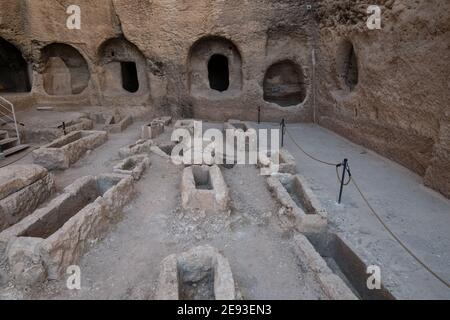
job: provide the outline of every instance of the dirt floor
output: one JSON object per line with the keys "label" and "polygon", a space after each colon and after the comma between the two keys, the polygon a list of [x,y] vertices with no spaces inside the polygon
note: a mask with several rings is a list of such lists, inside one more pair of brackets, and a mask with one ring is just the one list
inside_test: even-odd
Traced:
{"label": "dirt floor", "polygon": [[[266,187],[265,179],[254,166],[237,166],[232,169],[223,169],[224,177],[231,191],[231,216],[227,218],[214,216],[210,213],[198,211],[186,212],[181,208],[180,186],[182,169],[152,153],[151,158],[152,165],[137,186],[139,193],[135,199],[125,210],[123,220],[102,240],[92,244],[91,250],[85,255],[80,264],[82,272],[82,291],[69,291],[64,281],[53,281],[24,294],[11,287],[3,291],[3,297],[33,299],[151,299],[154,293],[160,262],[168,255],[185,251],[197,245],[210,244],[222,251],[229,260],[235,280],[244,299],[324,299],[325,295],[311,274],[302,272],[292,251],[292,236],[279,227],[276,214],[279,209]],[[119,161],[118,148],[137,141],[140,124],[135,124],[124,133],[112,135],[107,143],[86,156],[70,169],[56,173],[57,190],[61,190],[80,176],[111,172],[112,167]],[[31,163],[29,155],[18,163]],[[169,141],[167,133],[156,140]]]}
{"label": "dirt floor", "polygon": [[[228,259],[236,282],[243,299],[325,299],[326,295],[310,273],[303,271],[292,249],[292,234],[284,229],[277,217],[279,207],[267,189],[265,180],[255,166],[237,166],[231,169],[222,169],[226,183],[230,189],[231,203],[230,217],[199,211],[184,211],[181,207],[180,183],[183,169],[154,154],[150,154],[151,166],[137,184],[138,196],[125,208],[123,220],[104,238],[92,243],[92,247],[79,263],[82,274],[82,290],[72,292],[66,288],[66,280],[47,282],[41,287],[24,292],[10,286],[0,290],[0,299],[153,299],[161,261],[170,254],[183,252],[197,245],[210,244],[221,250]],[[405,169],[317,126],[301,124],[290,126],[289,131],[312,153],[324,159],[338,161],[346,157],[350,158],[353,173],[375,207],[399,236],[421,257],[441,275],[450,280],[450,256],[448,250],[450,243],[450,201],[422,186],[419,178]],[[299,172],[305,176],[328,211],[332,230],[354,245],[359,256],[370,264],[378,264],[382,267],[383,283],[399,297],[410,298],[450,298],[450,292],[435,280],[393,241],[369,212],[352,187],[345,189],[343,205],[336,204],[337,183],[335,168],[324,168],[304,156],[290,141],[286,141],[286,146],[296,158]],[[141,123],[135,123],[123,133],[111,135],[108,142],[89,154],[68,170],[55,173],[58,191],[82,176],[111,172],[114,165],[119,162],[118,149],[135,142],[139,137]],[[32,157],[28,155],[17,163],[32,163]],[[171,134],[167,132],[156,141],[168,141]],[[218,124],[210,124],[206,127],[214,127]],[[274,127],[265,123],[262,127]]]}

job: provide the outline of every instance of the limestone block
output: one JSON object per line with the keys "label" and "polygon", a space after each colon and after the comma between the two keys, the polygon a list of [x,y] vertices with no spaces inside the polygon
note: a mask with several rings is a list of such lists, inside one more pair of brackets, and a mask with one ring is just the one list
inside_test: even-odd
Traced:
{"label": "limestone block", "polygon": [[107,132],[101,131],[76,131],[60,138],[45,146],[33,151],[33,155],[34,163],[41,165],[50,170],[66,169],[76,162],[89,150],[93,150],[106,142],[108,138]]}
{"label": "limestone block", "polygon": [[188,209],[219,210],[223,211],[227,210],[229,201],[229,192],[219,167],[215,165],[210,167],[205,165],[203,166],[191,166],[184,169],[182,181],[182,202],[183,208]]}
{"label": "limestone block", "polygon": [[11,267],[11,271],[14,282],[17,286],[22,287],[31,286],[37,283],[42,282],[46,279],[46,271],[43,264],[39,250],[41,244],[43,240],[36,238],[17,238],[12,243],[8,249],[8,262]]}
{"label": "limestone block", "polygon": [[306,180],[300,175],[293,176],[288,174],[281,174],[269,177],[267,181],[269,189],[280,203],[286,210],[282,212],[286,213],[290,223],[293,221],[293,227],[297,229],[300,232],[311,232],[313,233],[325,231],[327,226],[327,213],[318,200]]}
{"label": "limestone block", "polygon": [[301,234],[297,234],[294,238],[294,251],[301,265],[308,271],[313,273],[327,297],[332,300],[357,300],[356,296],[340,277],[333,273],[325,261],[315,249],[305,236]]}
{"label": "limestone block", "polygon": [[187,252],[177,255],[172,255],[163,260],[161,264],[156,295],[156,300],[201,300],[205,299],[226,300],[235,300],[237,295],[234,280],[228,260],[216,249],[210,246],[197,247]]}
{"label": "limestone block", "polygon": [[132,176],[134,180],[139,180],[145,171],[150,165],[150,158],[146,155],[140,155],[136,156],[132,156],[123,160],[117,165],[113,168],[114,173],[124,175]]}
{"label": "limestone block", "polygon": [[[131,199],[135,192],[133,184],[133,178],[114,175],[103,175],[98,177],[84,177],[79,179],[65,189],[63,193],[44,207],[38,210],[17,224],[0,233],[0,249],[7,252],[9,266],[11,270],[15,270],[15,277],[21,280],[21,284],[34,279],[27,275],[28,269],[24,268],[20,255],[20,251],[10,251],[17,247],[16,243],[26,242],[28,252],[32,252],[37,256],[39,251],[40,260],[45,269],[46,279],[58,279],[66,270],[68,266],[75,264],[88,249],[93,241],[103,236],[120,216],[122,209]],[[37,239],[35,242],[29,239]]]}
{"label": "limestone block", "polygon": [[154,139],[164,133],[164,126],[163,122],[154,121],[148,125],[143,126],[141,130],[141,138],[144,140],[150,139]]}
{"label": "limestone block", "polygon": [[133,122],[133,120],[131,116],[126,116],[122,118],[116,117],[118,116],[113,116],[111,121],[106,121],[106,123],[104,127],[104,130],[108,132],[113,134],[122,132],[128,128]]}
{"label": "limestone block", "polygon": [[48,199],[53,193],[55,189],[55,183],[52,175],[48,173],[46,169],[35,165],[18,165],[0,169],[0,191],[1,195],[0,204],[0,232],[20,221],[25,217],[33,212],[37,207]]}
{"label": "limestone block", "polygon": [[151,152],[151,148],[154,144],[155,143],[151,140],[138,140],[137,142],[128,146],[124,147],[119,150],[119,155],[121,158],[125,158],[136,155],[147,153],[147,154]]}
{"label": "limestone block", "polygon": [[267,173],[272,174],[283,173],[295,175],[297,172],[297,167],[295,159],[290,153],[290,152],[285,149],[281,149],[275,152],[271,151],[266,152],[267,156],[266,160],[261,157],[258,153],[258,166],[267,169]]}
{"label": "limestone block", "polygon": [[172,117],[168,116],[162,116],[164,117],[160,117],[153,120],[155,122],[159,122],[164,124],[164,126],[169,126],[172,122]]}
{"label": "limestone block", "polygon": [[14,165],[0,168],[0,199],[3,199],[12,194],[24,188],[45,177],[48,173],[46,169],[40,166],[34,165]]}

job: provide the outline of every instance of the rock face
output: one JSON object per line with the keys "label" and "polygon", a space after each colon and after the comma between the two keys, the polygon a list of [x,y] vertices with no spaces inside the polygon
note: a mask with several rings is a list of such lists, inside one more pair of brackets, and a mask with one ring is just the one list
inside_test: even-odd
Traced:
{"label": "rock face", "polygon": [[0,232],[12,225],[18,222],[31,213],[41,204],[49,198],[55,190],[55,183],[51,174],[44,168],[36,165],[14,165],[0,169]]}
{"label": "rock face", "polygon": [[[283,60],[289,60],[304,79],[305,87],[310,88],[311,70],[310,50],[312,46],[310,29],[313,20],[305,5],[306,1],[286,0],[282,1],[262,0],[257,3],[244,4],[234,1],[216,2],[196,0],[183,3],[164,0],[139,0],[132,3],[121,0],[82,0],[77,3],[81,9],[81,30],[70,30],[65,26],[69,15],[65,12],[71,1],[36,1],[20,4],[5,0],[1,1],[3,23],[0,27],[0,35],[18,47],[25,59],[32,67],[32,98],[40,103],[60,105],[149,105],[156,110],[170,107],[177,115],[190,115],[225,120],[230,117],[243,117],[247,120],[256,120],[259,105],[264,108],[263,119],[286,117],[294,120],[311,120],[310,95],[288,110],[274,103],[263,100],[263,84],[266,71],[271,65]],[[66,69],[79,84],[75,95],[67,80],[56,93],[70,93],[63,96],[47,94],[44,84],[51,82],[45,79],[57,79],[60,72],[51,72],[50,63],[55,58],[63,59]],[[70,56],[73,63],[75,55],[66,48],[53,46],[55,42],[66,45],[80,54],[89,68],[84,68],[84,62],[77,62],[78,68],[71,67],[64,57]],[[28,102],[17,96],[14,101],[25,106]],[[84,82],[86,78],[89,84],[83,89]],[[247,59],[251,59],[251,63],[245,63]]]}
{"label": "rock face", "polygon": [[[199,0],[183,1],[161,0],[78,0],[81,11],[81,30],[70,30],[66,27],[68,0],[9,1],[0,0],[0,37],[17,49],[25,61],[16,61],[21,67],[12,79],[1,79],[0,91],[11,93],[31,89],[31,93],[7,96],[19,107],[28,107],[34,103],[59,106],[64,105],[147,106],[150,113],[224,121],[233,118],[256,121],[260,107],[262,121],[314,121],[407,167],[425,178],[425,183],[450,197],[448,169],[449,157],[448,123],[450,36],[450,2],[438,0],[378,0],[382,14],[382,30],[369,30],[366,25],[368,3],[362,0],[297,0],[219,1]],[[9,45],[3,44],[0,49],[5,56],[18,60]],[[54,59],[59,59],[59,68],[50,68]],[[53,95],[46,92],[45,86],[52,88]],[[9,83],[16,83],[16,88],[9,89]],[[28,74],[30,83],[22,83]],[[65,81],[54,83],[61,76]]]}
{"label": "rock face", "polygon": [[[450,69],[447,62],[450,58],[450,2],[435,0],[425,1],[378,1],[382,11],[382,30],[369,30],[366,25],[367,18],[365,2],[356,0],[348,1],[321,0],[316,11],[319,29],[318,34],[317,72],[318,86],[318,123],[407,167],[425,178],[426,183],[450,198],[449,172],[450,154],[448,128],[450,107],[448,103],[450,96]],[[353,74],[353,78],[353,85],[348,77]],[[351,59],[356,63],[357,73]]]}

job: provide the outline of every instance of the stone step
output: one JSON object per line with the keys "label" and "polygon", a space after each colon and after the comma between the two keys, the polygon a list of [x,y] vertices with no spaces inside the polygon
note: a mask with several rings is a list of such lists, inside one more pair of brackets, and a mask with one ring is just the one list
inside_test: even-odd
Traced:
{"label": "stone step", "polygon": [[0,116],[0,122],[4,124],[9,124],[14,123],[14,119],[13,121],[10,117],[6,116]]}
{"label": "stone step", "polygon": [[5,147],[9,146],[15,142],[19,141],[18,140],[17,138],[6,138],[2,140],[0,140],[0,147],[3,148],[7,148]]}
{"label": "stone step", "polygon": [[8,131],[4,130],[0,130],[0,140],[4,140],[3,139],[9,138],[9,136]]}
{"label": "stone step", "polygon": [[27,149],[31,146],[24,144],[16,146],[9,148],[5,150],[1,153],[0,154],[0,158],[4,158],[19,152],[23,150]]}

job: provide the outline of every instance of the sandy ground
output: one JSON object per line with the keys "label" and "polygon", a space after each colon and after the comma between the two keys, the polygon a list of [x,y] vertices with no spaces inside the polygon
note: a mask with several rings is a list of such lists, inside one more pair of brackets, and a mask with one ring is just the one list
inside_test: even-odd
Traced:
{"label": "sandy ground", "polygon": [[[70,292],[65,285],[65,280],[50,282],[32,291],[21,292],[11,287],[0,290],[0,298],[73,299],[152,299],[161,261],[170,254],[186,251],[196,245],[211,244],[223,252],[229,260],[237,284],[244,299],[324,299],[325,295],[311,276],[302,271],[292,251],[292,235],[281,227],[276,216],[278,206],[267,190],[265,180],[254,166],[237,166],[232,169],[221,169],[231,193],[231,214],[229,218],[218,217],[206,212],[186,212],[181,209],[180,186],[182,169],[152,153],[152,165],[137,186],[139,193],[123,213],[123,218],[111,232],[95,244],[79,263],[82,271],[82,290]],[[418,255],[438,273],[450,281],[450,201],[422,186],[420,178],[398,165],[347,141],[322,128],[312,125],[290,125],[289,131],[307,150],[321,158],[336,162],[348,157],[354,175],[371,202],[389,225]],[[300,174],[306,177],[329,213],[331,231],[336,232],[356,249],[358,255],[367,263],[381,265],[383,282],[396,296],[404,298],[450,298],[450,292],[419,265],[392,239],[371,214],[352,187],[345,188],[343,205],[335,203],[338,189],[335,168],[324,167],[307,158],[286,138],[286,147],[296,158]],[[140,123],[136,123],[121,134],[111,135],[107,143],[86,156],[69,170],[55,173],[58,191],[82,176],[110,172],[119,159],[117,151],[123,146],[133,143],[138,139]],[[31,155],[17,163],[32,163]],[[169,141],[169,132],[158,139]],[[273,127],[265,123],[262,127]],[[217,126],[209,123],[206,127]]]}

